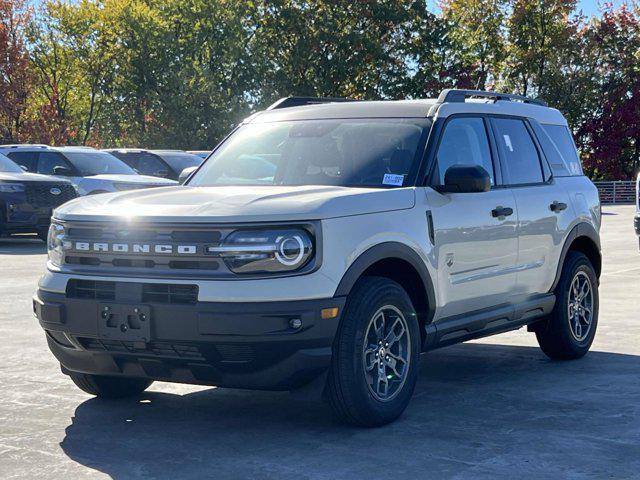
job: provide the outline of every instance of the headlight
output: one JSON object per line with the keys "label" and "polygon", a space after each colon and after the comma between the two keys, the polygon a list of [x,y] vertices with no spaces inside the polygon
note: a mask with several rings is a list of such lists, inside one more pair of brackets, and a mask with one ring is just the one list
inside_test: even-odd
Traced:
{"label": "headlight", "polygon": [[63,253],[65,234],[65,227],[61,224],[54,222],[53,221],[50,226],[47,239],[48,255],[49,261],[54,265],[60,267],[63,261]]}
{"label": "headlight", "polygon": [[309,233],[302,229],[274,229],[270,230],[239,230],[232,233],[227,237],[222,245],[208,247],[207,252],[221,257],[229,269],[235,273],[266,273],[289,272],[301,269],[306,265],[313,255],[313,243]]}
{"label": "headlight", "polygon": [[0,183],[0,193],[9,193],[24,192],[25,188],[24,184],[19,183],[1,182]]}

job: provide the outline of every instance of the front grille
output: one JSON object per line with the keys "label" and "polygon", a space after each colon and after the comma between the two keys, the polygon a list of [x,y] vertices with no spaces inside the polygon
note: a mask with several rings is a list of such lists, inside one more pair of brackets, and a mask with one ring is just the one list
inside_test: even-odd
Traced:
{"label": "front grille", "polygon": [[[194,285],[172,284],[152,284],[122,283],[119,288],[130,293],[140,290],[140,297],[138,301],[145,303],[160,304],[193,304],[197,302],[198,298],[198,287]],[[66,293],[68,298],[86,299],[108,301],[118,301],[118,282],[71,279],[67,285]],[[125,300],[129,303],[133,301],[130,297]]]}
{"label": "front grille", "polygon": [[192,345],[180,344],[175,344],[167,342],[152,342],[147,344],[136,342],[98,339],[81,337],[77,339],[86,350],[95,351],[100,351],[112,353],[124,353],[155,356],[162,357],[169,357],[199,361],[205,361],[198,348]]}
{"label": "front grille", "polygon": [[[66,240],[70,246],[65,253],[64,264],[69,266],[70,271],[85,274],[90,273],[127,275],[134,276],[144,270],[144,276],[199,278],[209,278],[214,271],[218,276],[231,275],[224,263],[207,253],[207,247],[217,245],[234,229],[230,227],[193,226],[185,225],[134,225],[117,223],[82,223],[68,222]],[[120,250],[113,249],[113,245],[118,245]],[[188,252],[179,250],[188,248]]]}
{"label": "front grille", "polygon": [[[30,205],[36,208],[48,207],[55,208],[76,197],[77,195],[75,188],[69,184],[35,182],[29,183],[28,181],[25,185],[25,191],[27,200]],[[61,192],[56,195],[52,193],[52,190],[57,191]]]}
{"label": "front grille", "polygon": [[108,301],[115,300],[115,282],[87,280],[77,280],[73,279],[68,282],[66,292],[69,298],[87,299],[98,300],[106,300]]}

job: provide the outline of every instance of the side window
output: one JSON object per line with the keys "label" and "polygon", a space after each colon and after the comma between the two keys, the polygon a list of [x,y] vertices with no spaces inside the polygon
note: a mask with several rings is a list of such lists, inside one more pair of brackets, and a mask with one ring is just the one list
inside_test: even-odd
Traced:
{"label": "side window", "polygon": [[138,161],[137,154],[133,153],[126,153],[114,151],[111,151],[110,154],[116,157],[121,160],[129,166],[134,169],[138,169]]}
{"label": "side window", "polygon": [[544,125],[543,127],[555,145],[562,156],[570,175],[577,176],[583,175],[581,164],[573,138],[568,128],[568,127],[560,125]]}
{"label": "side window", "polygon": [[167,165],[155,155],[148,153],[143,153],[138,156],[138,166],[136,167],[139,172],[144,175],[159,176],[165,176],[169,174],[169,170]]}
{"label": "side window", "polygon": [[38,162],[37,173],[48,175],[54,175],[54,171],[55,167],[63,167],[68,169],[73,170],[73,168],[64,158],[61,154],[54,152],[40,152],[39,155]]}
{"label": "side window", "polygon": [[542,183],[544,179],[539,153],[533,140],[523,120],[516,119],[494,118],[492,120],[499,152],[505,165],[508,178],[506,183],[513,185]]}
{"label": "side window", "polygon": [[438,148],[437,159],[437,171],[434,177],[440,185],[444,184],[444,177],[447,169],[455,165],[478,165],[482,167],[489,173],[492,185],[495,185],[494,172],[490,148],[483,118],[475,117],[462,117],[452,119],[447,123]]}
{"label": "side window", "polygon": [[19,165],[24,167],[30,172],[36,172],[37,152],[9,152],[7,155],[9,158]]}

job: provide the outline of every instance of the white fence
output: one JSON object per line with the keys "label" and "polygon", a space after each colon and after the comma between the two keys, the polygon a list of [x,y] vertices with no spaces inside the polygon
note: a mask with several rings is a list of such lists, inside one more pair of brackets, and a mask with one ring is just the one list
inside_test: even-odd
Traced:
{"label": "white fence", "polygon": [[598,189],[600,198],[602,204],[614,204],[635,203],[636,187],[634,181],[604,181],[600,182],[594,182],[594,183]]}

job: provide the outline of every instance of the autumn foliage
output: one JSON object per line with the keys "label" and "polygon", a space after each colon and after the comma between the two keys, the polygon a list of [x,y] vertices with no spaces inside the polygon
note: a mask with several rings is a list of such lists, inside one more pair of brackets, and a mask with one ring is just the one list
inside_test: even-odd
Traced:
{"label": "autumn foliage", "polygon": [[211,148],[242,118],[280,97],[290,95],[347,96],[366,99],[431,97],[450,87],[496,89],[543,98],[567,116],[581,152],[585,169],[593,178],[620,179],[633,178],[640,168],[640,13],[636,7],[604,5],[598,17],[586,18],[578,11],[576,0],[441,0],[436,13],[428,10],[424,0],[277,0],[259,3],[253,0],[48,0],[31,10],[23,0],[0,0],[0,141],[146,147]]}

